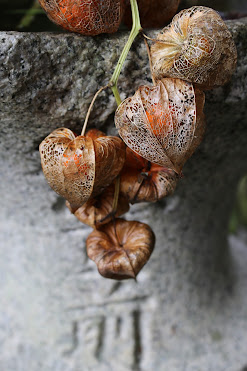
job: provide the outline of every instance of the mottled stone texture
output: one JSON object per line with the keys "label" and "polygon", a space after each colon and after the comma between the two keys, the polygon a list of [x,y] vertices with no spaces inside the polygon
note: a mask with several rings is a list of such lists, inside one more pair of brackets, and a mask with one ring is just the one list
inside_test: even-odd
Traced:
{"label": "mottled stone texture", "polygon": [[[228,85],[207,93],[206,110],[208,126],[204,142],[184,168],[184,175],[174,195],[156,204],[139,204],[126,217],[149,223],[157,235],[156,247],[151,259],[140,274],[137,281],[116,282],[104,279],[99,275],[93,262],[89,261],[85,252],[85,240],[91,228],[81,225],[67,210],[63,201],[47,185],[41,170],[38,145],[49,132],[60,126],[66,126],[75,131],[79,131],[92,96],[99,87],[107,83],[128,35],[119,33],[112,36],[88,38],[70,34],[32,34],[8,32],[0,32],[1,156],[1,206],[0,227],[1,231],[0,284],[0,338],[1,344],[0,369],[11,371],[99,371],[157,370],[165,371],[243,371],[247,365],[247,236],[243,233],[227,241],[227,229],[237,183],[239,179],[247,170],[247,52],[247,19],[228,23],[237,45],[239,58],[236,72]],[[122,98],[133,93],[141,83],[151,82],[145,46],[140,37],[134,44],[119,80],[119,86]],[[90,126],[96,126],[114,133],[113,118],[116,106],[111,92],[103,92],[97,101],[90,119]]]}

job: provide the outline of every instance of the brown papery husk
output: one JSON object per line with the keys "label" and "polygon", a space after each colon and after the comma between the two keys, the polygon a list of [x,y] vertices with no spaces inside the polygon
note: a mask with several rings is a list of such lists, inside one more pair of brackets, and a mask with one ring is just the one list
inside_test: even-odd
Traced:
{"label": "brown papery husk", "polygon": [[121,170],[125,160],[125,146],[120,138],[103,136],[93,139],[89,136],[75,136],[71,130],[65,128],[61,128],[54,131],[44,139],[40,145],[41,165],[48,184],[59,194],[67,200],[68,200],[73,211],[81,206],[92,196],[99,194],[106,187],[111,184]]}
{"label": "brown papery husk", "polygon": [[196,6],[183,10],[174,17],[171,23],[162,30],[157,36],[156,41],[151,47],[151,55],[153,70],[153,75],[156,80],[166,77],[180,78],[198,85],[201,89],[206,90],[225,84],[231,78],[232,74],[235,69],[237,60],[237,51],[231,34],[226,25],[217,12],[212,9],[201,6]]}
{"label": "brown papery husk", "polygon": [[174,171],[149,162],[138,155],[128,148],[126,150],[126,160],[125,165],[120,174],[120,180],[121,178],[120,187],[121,192],[125,195],[131,204],[142,202],[155,202],[173,193],[176,187],[179,177]]}
{"label": "brown papery husk", "polygon": [[126,151],[126,147],[124,143],[120,138],[112,136],[103,136],[105,137],[100,137],[94,140],[95,156],[95,174],[94,185],[92,195],[94,197],[102,192],[106,187],[110,185],[120,172],[124,164],[125,160]]}
{"label": "brown papery husk", "polygon": [[[107,223],[113,219],[113,217],[118,217],[125,213],[129,211],[129,204],[127,198],[120,192],[118,199],[117,208],[113,216],[113,203],[115,192],[115,185],[113,182],[110,186],[105,189],[102,193],[95,197],[90,199],[82,206],[75,211],[74,214],[79,221],[92,227],[93,228],[98,228],[99,226]],[[73,212],[67,200],[66,205],[72,213]]]}
{"label": "brown papery husk", "polygon": [[94,140],[95,139],[106,136],[106,134],[98,129],[94,128],[93,128],[89,130],[88,130],[85,135],[87,137],[89,137]]}
{"label": "brown papery husk", "polygon": [[49,18],[58,25],[67,30],[85,35],[97,35],[103,33],[113,33],[117,31],[122,18],[125,6],[124,0],[103,0],[105,1],[97,0],[48,0],[39,0],[40,4],[46,12]]}
{"label": "brown papery husk", "polygon": [[76,137],[70,129],[65,128],[61,128],[55,130],[43,140],[39,147],[40,152],[42,169],[48,183],[54,191],[69,201],[72,208],[77,208],[85,202],[91,195],[93,188],[95,173],[95,160],[94,147],[92,139],[80,136]]}
{"label": "brown papery husk", "polygon": [[154,247],[155,237],[150,227],[146,224],[135,221],[128,221],[119,218],[114,221],[104,225],[98,229],[93,231],[88,237],[86,242],[88,255],[97,265],[99,273],[104,277],[119,280],[131,278],[135,278],[139,272],[149,259]]}
{"label": "brown papery husk", "polygon": [[[174,171],[179,175],[186,160],[190,157],[199,141],[195,136],[198,131],[197,125],[200,125],[200,134],[204,125],[201,117],[204,99],[203,92],[194,90],[193,84],[179,79],[166,78],[159,81],[156,86],[140,86],[134,96],[126,99],[119,105],[115,115],[115,124],[121,137],[129,148],[145,159],[151,162]],[[197,110],[196,97],[197,95],[199,103]]]}
{"label": "brown papery husk", "polygon": [[[159,28],[164,26],[175,14],[179,5],[180,1],[180,0],[137,0],[141,24],[143,28]],[[124,16],[123,21],[130,29],[132,24],[131,8],[128,0],[128,4],[126,8]]]}

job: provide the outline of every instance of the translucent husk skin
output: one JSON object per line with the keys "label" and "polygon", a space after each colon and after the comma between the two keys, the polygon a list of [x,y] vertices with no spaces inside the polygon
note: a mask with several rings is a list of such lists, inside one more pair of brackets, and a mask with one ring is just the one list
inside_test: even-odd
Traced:
{"label": "translucent husk skin", "polygon": [[236,66],[237,56],[236,48],[232,36],[224,22],[216,11],[210,8],[200,6],[196,6],[191,8],[183,10],[174,17],[171,23],[161,31],[156,38],[157,40],[151,47],[151,56],[153,68],[153,74],[156,80],[165,77],[171,77],[178,78],[195,83],[203,90],[210,89],[225,84],[230,78]]}
{"label": "translucent husk skin", "polygon": [[125,164],[120,174],[120,192],[125,195],[130,203],[132,204],[140,202],[155,202],[173,193],[176,187],[179,177],[174,171],[149,162],[137,154],[127,147],[126,152],[126,159]]}
{"label": "translucent husk skin", "polygon": [[120,138],[104,136],[95,139],[85,136],[75,136],[71,130],[65,128],[61,128],[54,131],[43,140],[39,147],[40,151],[42,169],[48,183],[51,187],[54,190],[69,202],[73,211],[84,204],[90,197],[98,194],[112,182],[122,169],[125,159],[125,146]]}
{"label": "translucent husk skin", "polygon": [[172,170],[179,174],[184,164],[196,149],[202,139],[205,128],[205,121],[203,112],[204,100],[204,93],[198,89],[194,89],[193,85],[180,79],[170,79],[166,78],[158,82],[156,86],[151,87],[147,86],[141,86],[132,97],[125,99],[118,108],[115,115],[115,123],[118,130],[119,134],[128,147],[145,159],[153,163]]}
{"label": "translucent husk skin", "polygon": [[131,278],[135,278],[139,272],[149,259],[154,247],[155,237],[150,227],[146,224],[135,221],[128,221],[119,218],[114,221],[104,225],[98,229],[93,231],[88,237],[86,242],[88,255],[97,265],[99,273],[104,277],[119,280]]}
{"label": "translucent husk skin", "polygon": [[121,21],[124,9],[124,0],[86,0],[39,0],[40,4],[46,12],[49,18],[55,23],[67,30],[85,35],[95,35],[103,33],[113,33],[117,31]]}

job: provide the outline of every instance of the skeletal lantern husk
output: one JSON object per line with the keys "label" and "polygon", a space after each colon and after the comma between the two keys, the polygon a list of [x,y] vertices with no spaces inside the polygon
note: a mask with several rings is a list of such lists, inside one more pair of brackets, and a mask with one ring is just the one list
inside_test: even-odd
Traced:
{"label": "skeletal lantern husk", "polygon": [[125,159],[125,146],[120,138],[107,136],[101,137],[94,140],[86,136],[75,136],[71,130],[65,128],[61,128],[54,131],[44,139],[40,145],[41,165],[45,176],[48,183],[54,191],[69,201],[72,210],[74,211],[85,203],[90,197],[98,194],[111,183],[122,169]]}
{"label": "skeletal lantern husk", "polygon": [[[113,217],[118,217],[125,213],[129,211],[129,204],[127,199],[121,192],[118,198],[117,209],[113,211],[113,204],[115,192],[115,184],[113,183],[106,188],[103,192],[96,196],[91,198],[82,206],[77,209],[74,214],[79,221],[92,227],[97,228],[101,225],[105,224],[112,220]],[[69,209],[73,212],[68,201],[67,200],[66,204]]]}
{"label": "skeletal lantern husk", "polygon": [[[163,27],[175,14],[179,5],[180,0],[138,0],[138,6],[141,24],[143,28],[156,28]],[[132,26],[131,8],[129,3],[126,8],[123,20],[125,24],[130,27]]]}
{"label": "skeletal lantern husk", "polygon": [[49,18],[54,22],[65,29],[73,32],[77,32],[86,35],[96,35],[102,33],[111,33],[116,32],[120,24],[125,4],[124,5],[124,0],[80,0],[39,0],[40,4],[46,12]]}
{"label": "skeletal lantern husk", "polygon": [[140,202],[155,202],[173,193],[176,187],[179,177],[174,171],[149,162],[137,154],[127,147],[126,150],[126,157],[125,164],[120,174],[120,192],[127,197],[128,201],[132,204]]}
{"label": "skeletal lantern husk", "polygon": [[88,237],[86,242],[87,246],[87,254],[97,265],[99,273],[104,277],[119,280],[131,278],[135,278],[139,272],[148,260],[154,248],[155,238],[154,234],[148,225],[135,221],[128,221],[119,218],[114,221],[104,225],[98,229],[93,231]]}
{"label": "skeletal lantern husk", "polygon": [[180,78],[198,84],[203,89],[210,89],[225,84],[230,78],[235,68],[237,59],[237,51],[232,36],[224,22],[217,12],[209,8],[200,6],[196,6],[191,8],[183,10],[174,17],[170,25],[164,28],[161,33],[156,37],[157,41],[151,46],[151,56],[153,68],[153,74],[156,79],[160,79],[164,77],[171,77]]}
{"label": "skeletal lantern husk", "polygon": [[115,115],[115,123],[120,136],[129,148],[147,160],[153,163],[172,170],[179,175],[185,162],[192,154],[201,142],[205,128],[205,121],[203,112],[204,100],[204,93],[198,89],[194,89],[193,84],[179,79],[166,78],[158,82],[156,86],[151,87],[147,86],[141,86],[132,97],[125,99],[118,108]]}

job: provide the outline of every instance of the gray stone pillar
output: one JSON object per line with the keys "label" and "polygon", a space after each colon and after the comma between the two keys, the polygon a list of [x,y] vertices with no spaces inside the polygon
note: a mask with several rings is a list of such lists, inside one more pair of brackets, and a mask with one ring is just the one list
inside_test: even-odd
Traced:
{"label": "gray stone pillar", "polygon": [[[247,56],[247,19],[227,23],[233,34],[238,50],[238,65],[231,82],[225,86],[207,93],[205,108],[208,126],[204,141],[184,168],[184,174],[174,195],[156,204],[140,204],[132,208],[126,218],[140,220],[151,225],[157,237],[155,250],[150,260],[138,277],[137,281],[116,282],[104,279],[98,274],[95,264],[87,259],[85,248],[85,240],[91,229],[79,223],[66,208],[64,201],[48,187],[41,170],[38,146],[42,139],[57,127],[64,126],[79,132],[89,104],[96,90],[107,83],[128,35],[124,33],[88,38],[71,34],[61,34],[0,32],[0,96],[1,138],[0,145],[1,169],[1,204],[0,227],[1,233],[0,282],[0,338],[1,344],[0,369],[11,371],[99,371],[157,370],[162,371],[244,371],[247,366],[247,245],[235,236],[228,242],[228,222],[238,181],[247,171]],[[122,98],[131,95],[139,85],[151,81],[145,46],[140,37],[135,43],[118,82]],[[113,118],[116,106],[112,94],[104,91],[96,102],[89,124],[114,134]]]}

